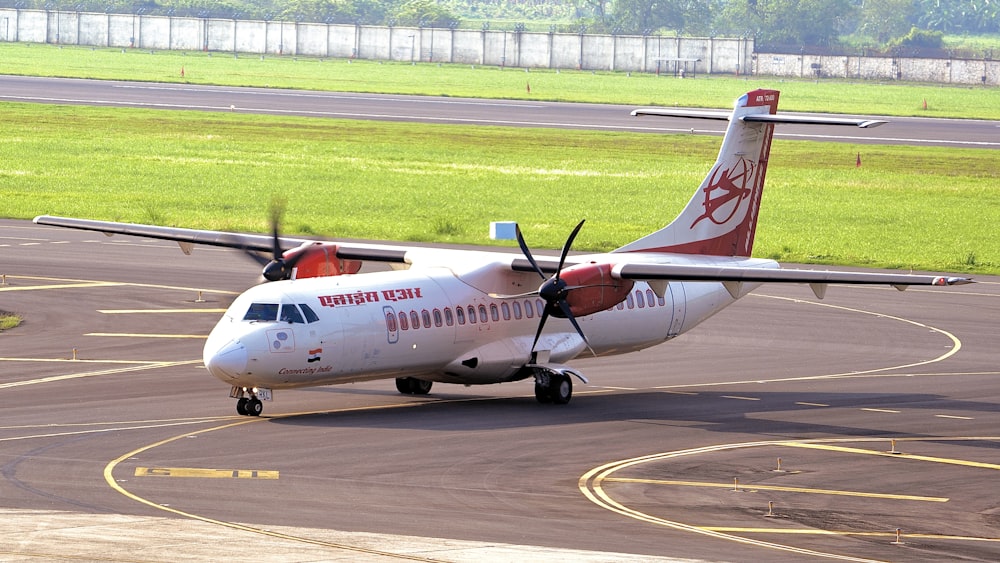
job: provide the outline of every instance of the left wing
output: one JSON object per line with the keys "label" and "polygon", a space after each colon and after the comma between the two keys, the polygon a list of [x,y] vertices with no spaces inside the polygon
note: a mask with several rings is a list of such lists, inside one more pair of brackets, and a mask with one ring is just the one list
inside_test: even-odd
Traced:
{"label": "left wing", "polygon": [[[190,254],[193,245],[199,244],[258,252],[269,252],[273,250],[275,240],[272,236],[256,234],[248,234],[124,223],[41,215],[32,220],[36,224],[101,232],[109,235],[122,234],[177,242],[184,254]],[[361,260],[394,263],[406,263],[405,254],[413,248],[399,246],[358,243],[346,243],[338,241],[336,253],[338,258],[346,260]],[[277,237],[282,248],[293,248],[316,241],[312,239]]]}

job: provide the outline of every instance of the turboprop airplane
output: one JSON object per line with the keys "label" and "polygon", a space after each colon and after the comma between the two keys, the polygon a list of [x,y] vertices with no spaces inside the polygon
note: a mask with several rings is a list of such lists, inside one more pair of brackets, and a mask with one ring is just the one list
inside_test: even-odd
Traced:
{"label": "turboprop airplane", "polygon": [[[571,232],[558,258],[534,256],[518,228],[515,235],[522,254],[310,240],[279,236],[276,217],[269,236],[42,216],[35,223],[176,241],[187,254],[198,243],[273,254],[262,273],[267,281],[238,296],[207,338],[202,359],[210,374],[230,385],[238,414],[258,416],[274,390],[392,378],[401,393],[426,395],[434,382],[473,385],[504,383],[532,378],[538,402],[564,404],[571,400],[574,376],[586,383],[583,374],[565,363],[582,354],[601,356],[627,353],[662,343],[685,333],[763,283],[807,283],[821,299],[828,284],[881,284],[903,289],[911,285],[942,286],[972,282],[965,278],[884,273],[845,272],[781,268],[775,261],[751,256],[774,125],[782,122],[875,127],[883,121],[776,114],[779,92],[757,89],[740,97],[731,113],[653,109],[634,110],[633,115],[678,116],[729,120],[717,160],[680,215],[664,228],[608,253],[570,256],[569,251],[583,221]],[[389,263],[391,270],[358,274],[362,260]]]}

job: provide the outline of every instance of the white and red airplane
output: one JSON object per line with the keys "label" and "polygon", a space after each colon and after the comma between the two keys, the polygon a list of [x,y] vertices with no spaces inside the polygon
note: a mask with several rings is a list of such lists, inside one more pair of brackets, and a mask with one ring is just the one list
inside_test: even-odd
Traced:
{"label": "white and red airplane", "polygon": [[[209,373],[231,385],[239,414],[255,416],[262,412],[262,400],[272,400],[272,390],[393,378],[400,393],[427,394],[433,382],[478,385],[533,379],[538,402],[566,404],[572,396],[572,376],[588,381],[565,363],[583,353],[600,356],[627,353],[662,343],[690,330],[764,282],[807,283],[821,299],[828,284],[885,284],[902,290],[911,285],[951,285],[971,282],[966,278],[779,268],[774,260],[750,258],[774,126],[783,122],[873,127],[884,121],[776,114],[778,91],[757,89],[740,97],[731,113],[649,109],[633,111],[633,115],[680,116],[730,120],[717,161],[678,217],[666,227],[607,254],[567,255],[582,222],[572,231],[559,257],[533,257],[518,228],[516,235],[522,253],[318,241],[280,237],[275,218],[272,236],[242,234],[42,216],[33,220],[39,224],[173,240],[187,253],[195,243],[274,253],[263,274],[268,281],[239,295],[209,335],[202,355]],[[390,263],[392,270],[357,274],[363,260]],[[586,317],[586,332],[577,320]]]}

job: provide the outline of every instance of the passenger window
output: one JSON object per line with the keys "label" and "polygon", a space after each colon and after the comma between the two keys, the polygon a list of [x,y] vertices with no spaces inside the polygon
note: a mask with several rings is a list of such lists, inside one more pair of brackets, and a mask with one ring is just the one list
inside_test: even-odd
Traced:
{"label": "passenger window", "polygon": [[626,300],[628,309],[633,309],[635,304],[634,298],[632,293],[631,292],[627,294]]}
{"label": "passenger window", "polygon": [[499,321],[499,312],[496,304],[491,304],[490,307],[490,312],[492,320],[495,322]]}
{"label": "passenger window", "polygon": [[405,312],[401,312],[398,317],[400,328],[405,331],[409,329],[407,316]]}
{"label": "passenger window", "polygon": [[468,315],[470,324],[473,324],[477,322],[476,319],[476,314],[475,309],[472,305],[468,305]]}
{"label": "passenger window", "polygon": [[261,303],[252,303],[243,320],[246,321],[276,321],[278,317],[279,304]]}
{"label": "passenger window", "polygon": [[434,325],[436,327],[441,327],[443,324],[442,312],[438,309],[433,309],[432,313]]}
{"label": "passenger window", "polygon": [[280,321],[283,322],[304,324],[303,318],[296,305],[286,304],[281,307]]}
{"label": "passenger window", "polygon": [[520,302],[514,301],[512,305],[514,317],[516,320],[520,320],[522,317],[522,311],[521,307]]}
{"label": "passenger window", "polygon": [[454,319],[452,311],[450,307],[444,308],[444,314],[445,324],[448,326],[454,326]]}
{"label": "passenger window", "polygon": [[465,315],[463,307],[459,306],[460,307],[456,307],[455,314],[456,312],[457,321],[459,325],[465,325]]}
{"label": "passenger window", "polygon": [[647,289],[646,292],[646,296],[647,302],[650,307],[654,307],[656,303],[656,300],[655,295],[652,290],[653,289]]}
{"label": "passenger window", "polygon": [[501,304],[501,312],[504,320],[509,321],[511,317],[510,308],[509,304],[506,301]]}
{"label": "passenger window", "polygon": [[420,320],[417,311],[410,311],[410,316],[411,326],[415,329],[420,329]]}
{"label": "passenger window", "polygon": [[641,290],[636,290],[635,293],[636,300],[638,308],[643,308],[645,307],[644,296]]}
{"label": "passenger window", "polygon": [[319,318],[317,314],[306,304],[299,304],[307,322],[308,323],[318,322]]}
{"label": "passenger window", "polygon": [[524,304],[525,311],[525,315],[527,319],[533,318],[534,313],[533,309],[532,302],[527,299]]}
{"label": "passenger window", "polygon": [[488,316],[485,305],[479,305],[479,308],[478,306],[479,312],[480,320],[483,324],[488,322]]}
{"label": "passenger window", "polygon": [[386,312],[386,316],[387,330],[390,332],[397,332],[397,326],[396,317],[394,313],[390,311]]}

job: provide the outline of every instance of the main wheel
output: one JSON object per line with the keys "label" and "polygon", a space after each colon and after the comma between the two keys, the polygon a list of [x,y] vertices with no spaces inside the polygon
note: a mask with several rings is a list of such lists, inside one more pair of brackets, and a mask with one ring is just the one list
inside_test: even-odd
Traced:
{"label": "main wheel", "polygon": [[236,406],[236,410],[238,414],[244,416],[248,415],[247,406],[249,399],[245,397],[238,399]]}
{"label": "main wheel", "polygon": [[567,404],[570,400],[572,396],[572,381],[569,375],[559,374],[561,375],[555,375],[550,378],[550,385],[548,389],[552,402],[556,404]]}
{"label": "main wheel", "polygon": [[413,394],[413,391],[411,383],[411,378],[407,377],[402,378],[396,378],[395,381],[396,387],[398,391],[403,394]]}
{"label": "main wheel", "polygon": [[536,400],[540,403],[547,404],[552,402],[552,398],[550,394],[549,389],[547,386],[540,384],[536,382],[534,387]]}
{"label": "main wheel", "polygon": [[410,378],[411,392],[416,395],[427,395],[430,391],[432,387],[433,383],[432,381],[423,380],[414,378]]}

